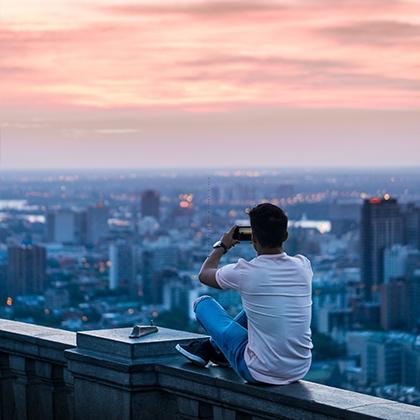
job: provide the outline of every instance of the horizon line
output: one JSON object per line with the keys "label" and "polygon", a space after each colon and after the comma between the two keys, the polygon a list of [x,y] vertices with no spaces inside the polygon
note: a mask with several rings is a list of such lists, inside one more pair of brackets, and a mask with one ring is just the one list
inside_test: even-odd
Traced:
{"label": "horizon line", "polygon": [[140,167],[97,167],[93,168],[77,167],[35,167],[21,168],[17,167],[7,168],[0,168],[0,173],[27,172],[33,172],[37,173],[44,172],[72,171],[85,172],[99,172],[108,171],[115,172],[119,171],[128,172],[132,171],[137,172],[171,171],[186,172],[195,171],[195,172],[218,171],[260,171],[264,172],[271,171],[307,171],[317,171],[334,170],[338,171],[349,170],[355,171],[370,170],[399,170],[420,171],[420,164],[418,165],[374,165],[370,166],[366,165],[355,166],[351,165],[329,166],[300,166],[296,165],[276,167],[272,166],[234,166],[230,167],[224,166],[214,166],[204,167],[200,166],[182,167],[158,167],[160,166],[142,168]]}

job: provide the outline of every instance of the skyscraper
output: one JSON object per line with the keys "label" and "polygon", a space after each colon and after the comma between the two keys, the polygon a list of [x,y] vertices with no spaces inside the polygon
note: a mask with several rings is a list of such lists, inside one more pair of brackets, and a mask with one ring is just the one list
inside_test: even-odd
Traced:
{"label": "skyscraper", "polygon": [[109,208],[101,203],[97,204],[98,205],[88,207],[87,211],[86,224],[86,230],[87,242],[92,244],[98,242],[102,238],[106,236],[109,232],[108,222],[109,214]]}
{"label": "skyscraper", "polygon": [[143,192],[141,199],[141,211],[142,217],[151,216],[158,220],[160,215],[160,196],[158,192],[153,190],[147,190]]}
{"label": "skyscraper", "polygon": [[391,278],[388,282],[383,284],[380,286],[381,294],[381,325],[384,330],[391,330],[396,329],[403,330],[408,328],[411,310],[410,305],[409,282],[404,278]]}
{"label": "skyscraper", "polygon": [[387,194],[382,198],[373,198],[365,200],[362,210],[361,227],[361,269],[362,279],[364,286],[366,300],[378,300],[378,296],[379,285],[383,283],[384,270],[383,269],[383,256],[385,248],[395,244],[403,243],[403,223],[399,205],[396,199],[392,198]]}
{"label": "skyscraper", "polygon": [[131,291],[134,287],[136,279],[136,270],[135,257],[133,245],[122,240],[110,245],[109,253],[110,263],[111,262],[109,284],[111,290],[120,287],[128,287]]}
{"label": "skyscraper", "polygon": [[8,274],[7,278],[8,290],[8,295],[13,297],[17,295],[42,293],[44,291],[46,276],[46,251],[45,247],[29,244],[16,245],[8,247]]}
{"label": "skyscraper", "polygon": [[157,241],[145,244],[142,255],[142,267],[143,289],[143,295],[146,302],[155,304],[162,303],[162,273],[166,271],[174,270],[178,265],[179,249],[171,245],[169,238],[162,237]]}
{"label": "skyscraper", "polygon": [[420,268],[417,268],[412,274],[409,279],[410,308],[410,320],[409,320],[411,328],[420,331],[420,304],[419,306],[420,298]]}
{"label": "skyscraper", "polygon": [[85,239],[86,223],[86,213],[83,211],[66,208],[61,208],[47,213],[47,241],[67,244],[84,243]]}
{"label": "skyscraper", "polygon": [[420,249],[420,208],[413,203],[409,203],[404,213],[404,222],[405,238],[405,242],[415,248]]}

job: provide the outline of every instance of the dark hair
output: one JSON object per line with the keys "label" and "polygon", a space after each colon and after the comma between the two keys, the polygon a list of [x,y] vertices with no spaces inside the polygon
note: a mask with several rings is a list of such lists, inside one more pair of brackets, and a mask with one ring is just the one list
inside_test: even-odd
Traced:
{"label": "dark hair", "polygon": [[264,203],[258,205],[249,211],[250,222],[253,234],[261,245],[264,247],[280,247],[287,239],[288,235],[287,231],[288,223],[288,218],[285,212],[280,208],[270,203]]}

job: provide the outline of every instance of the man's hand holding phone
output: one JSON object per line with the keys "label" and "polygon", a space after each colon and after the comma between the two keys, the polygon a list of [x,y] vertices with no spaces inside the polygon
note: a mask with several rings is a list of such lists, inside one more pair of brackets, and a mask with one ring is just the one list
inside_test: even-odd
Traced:
{"label": "man's hand holding phone", "polygon": [[237,225],[233,225],[229,231],[223,234],[223,235],[220,240],[226,247],[228,249],[232,248],[234,246],[241,241],[237,240],[239,239],[234,239],[234,235],[237,229]]}

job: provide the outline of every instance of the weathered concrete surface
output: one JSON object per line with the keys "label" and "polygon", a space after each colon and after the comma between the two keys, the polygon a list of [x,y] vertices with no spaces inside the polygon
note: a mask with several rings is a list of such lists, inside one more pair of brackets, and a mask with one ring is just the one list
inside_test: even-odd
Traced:
{"label": "weathered concrete surface", "polygon": [[56,419],[69,420],[73,418],[73,379],[67,370],[67,362],[64,356],[64,351],[76,346],[76,334],[72,332],[12,321],[0,319],[0,419],[41,419],[48,420]]}
{"label": "weathered concrete surface", "polygon": [[213,366],[208,368],[199,368],[187,362],[174,348],[175,344],[205,337],[180,331],[160,329],[159,333],[136,339],[129,339],[130,328],[81,332],[75,333],[12,321],[0,320],[0,420],[19,419],[69,419],[158,419],[208,419],[251,420],[280,418],[289,419],[420,419],[420,408],[348,391],[303,381],[285,386],[252,385],[246,384],[230,369]]}
{"label": "weathered concrete surface", "polygon": [[291,418],[296,419],[307,418],[386,419],[405,419],[416,420],[420,419],[420,408],[371,396],[304,381],[284,386],[256,385],[244,384],[231,369],[214,366],[206,369],[197,367],[179,358],[173,358],[171,363],[156,366],[159,384],[170,392],[188,393],[189,396],[198,399],[204,399],[211,403],[220,401],[227,402],[229,406],[239,408],[245,412],[250,412],[262,417],[273,418]]}
{"label": "weathered concrete surface", "polygon": [[174,347],[176,343],[185,343],[197,339],[203,339],[207,336],[159,327],[158,332],[138,338],[129,338],[132,328],[125,328],[100,330],[81,332],[77,332],[77,348],[81,351],[85,350],[115,357],[119,357],[126,358],[130,360],[153,357],[158,357],[178,354]]}

